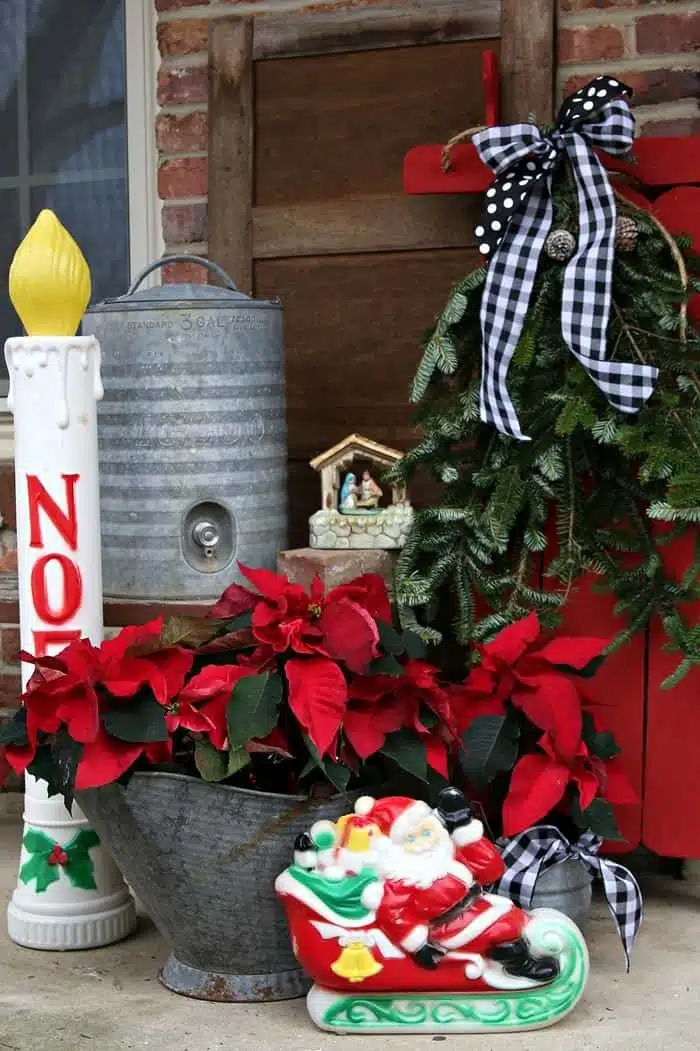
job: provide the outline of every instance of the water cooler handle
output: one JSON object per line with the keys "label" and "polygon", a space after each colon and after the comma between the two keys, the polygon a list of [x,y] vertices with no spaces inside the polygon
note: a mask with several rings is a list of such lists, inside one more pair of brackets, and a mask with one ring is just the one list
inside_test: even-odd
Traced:
{"label": "water cooler handle", "polygon": [[216,275],[223,286],[233,291],[238,291],[233,279],[217,264],[205,258],[188,254],[177,254],[167,256],[153,262],[142,269],[133,281],[126,292],[126,296],[132,295],[138,288],[142,282],[150,273],[156,269],[174,262],[188,262],[200,265]]}

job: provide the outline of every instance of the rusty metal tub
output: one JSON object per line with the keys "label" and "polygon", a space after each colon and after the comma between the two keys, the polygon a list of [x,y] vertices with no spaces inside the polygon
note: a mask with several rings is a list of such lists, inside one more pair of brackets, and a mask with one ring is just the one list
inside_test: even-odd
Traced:
{"label": "rusty metal tub", "polygon": [[290,862],[295,837],[318,819],[335,819],[352,807],[346,796],[320,801],[213,784],[175,773],[137,772],[126,785],[113,784],[78,794],[78,803],[107,846],[137,897],[169,944],[171,952],[159,978],[172,991],[195,998],[231,1002],[283,1000],[303,995],[310,985],[294,958],[284,915],[274,895],[274,879]]}

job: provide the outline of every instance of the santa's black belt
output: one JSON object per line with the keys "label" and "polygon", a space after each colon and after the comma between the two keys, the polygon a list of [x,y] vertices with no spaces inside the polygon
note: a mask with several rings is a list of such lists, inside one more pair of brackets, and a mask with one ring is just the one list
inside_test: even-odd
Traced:
{"label": "santa's black belt", "polygon": [[433,928],[440,927],[459,917],[482,893],[482,887],[477,883],[473,883],[469,890],[463,899],[444,913],[428,922],[428,927]]}

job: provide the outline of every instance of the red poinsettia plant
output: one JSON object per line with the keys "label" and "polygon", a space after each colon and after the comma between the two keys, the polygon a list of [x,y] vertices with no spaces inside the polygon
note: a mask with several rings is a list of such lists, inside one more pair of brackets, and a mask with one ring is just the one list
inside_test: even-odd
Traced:
{"label": "red poinsettia plant", "polygon": [[382,578],[369,574],[327,592],[318,578],[308,592],[275,572],[239,566],[248,587],[233,583],[205,619],[176,618],[123,629],[117,637],[95,646],[85,639],[71,644],[57,656],[21,656],[36,667],[16,717],[0,728],[6,763],[17,772],[27,770],[70,802],[74,792],[114,782],[137,766],[149,764],[193,773],[207,780],[289,792],[309,791],[322,780],[340,790],[384,779],[392,766],[426,782],[432,770],[437,777],[447,778],[449,759],[459,749],[459,726],[455,706],[435,667],[427,662],[420,638],[393,625],[391,604]]}
{"label": "red poinsettia plant", "polygon": [[501,631],[492,642],[476,647],[481,659],[471,670],[464,684],[451,689],[453,705],[459,710],[463,739],[461,766],[474,794],[479,794],[496,832],[510,837],[538,823],[573,824],[612,839],[619,837],[611,805],[634,804],[637,800],[618,758],[619,749],[611,733],[602,726],[599,711],[587,701],[584,684],[600,668],[608,639],[559,636],[547,639],[542,635],[537,615],[533,613]]}

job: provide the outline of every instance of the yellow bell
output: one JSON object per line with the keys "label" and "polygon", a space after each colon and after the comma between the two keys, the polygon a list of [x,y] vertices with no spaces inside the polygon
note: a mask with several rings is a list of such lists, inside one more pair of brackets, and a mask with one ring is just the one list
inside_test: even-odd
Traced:
{"label": "yellow bell", "polygon": [[9,296],[29,336],[75,336],[91,294],[90,270],[80,248],[52,211],[43,209],[15,253],[9,272]]}
{"label": "yellow bell", "polygon": [[341,955],[331,966],[332,972],[352,983],[359,983],[377,974],[383,970],[383,965],[378,962],[366,946],[360,942],[352,942],[342,950]]}

